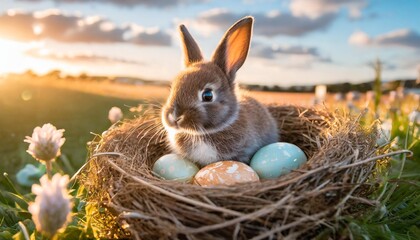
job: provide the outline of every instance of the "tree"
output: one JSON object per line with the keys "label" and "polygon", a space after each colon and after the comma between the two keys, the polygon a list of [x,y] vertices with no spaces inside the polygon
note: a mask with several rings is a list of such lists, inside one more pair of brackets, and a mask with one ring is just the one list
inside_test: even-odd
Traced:
{"label": "tree", "polygon": [[23,74],[32,78],[34,77],[38,77],[38,76],[33,70],[29,69]]}
{"label": "tree", "polygon": [[54,79],[60,79],[61,71],[57,69],[53,69],[55,70],[52,70],[46,74],[45,75],[46,77]]}

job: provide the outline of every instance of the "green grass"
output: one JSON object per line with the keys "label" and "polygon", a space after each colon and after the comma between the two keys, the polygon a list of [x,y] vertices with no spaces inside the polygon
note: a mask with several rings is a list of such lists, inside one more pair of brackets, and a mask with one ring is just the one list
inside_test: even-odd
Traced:
{"label": "green grass", "polygon": [[396,156],[391,159],[390,164],[390,168],[381,176],[383,180],[378,190],[370,197],[379,201],[379,205],[371,211],[368,211],[364,216],[354,219],[348,219],[349,224],[350,234],[354,239],[420,239],[420,133],[419,135],[420,126],[409,123],[407,114],[400,110],[405,106],[401,105],[400,109],[395,112],[391,112],[387,117],[392,119],[391,139],[393,139],[394,144],[393,148],[398,148],[409,149],[414,154],[408,158],[404,155]]}
{"label": "green grass", "polygon": [[[129,113],[129,106],[137,106],[138,101],[106,97],[89,94],[68,90],[36,86],[20,81],[7,81],[0,84],[0,171],[9,173],[12,176],[27,163],[35,164],[36,162],[30,155],[25,152],[29,144],[23,142],[24,138],[31,135],[34,127],[41,126],[45,123],[50,123],[60,129],[65,129],[64,137],[66,141],[62,148],[62,152],[63,156],[69,159],[72,167],[68,173],[71,174],[76,170],[85,162],[87,153],[87,142],[93,138],[91,132],[100,134],[111,125],[108,119],[108,111],[113,105],[121,108],[125,114]],[[30,100],[23,100],[22,96],[30,96]]]}

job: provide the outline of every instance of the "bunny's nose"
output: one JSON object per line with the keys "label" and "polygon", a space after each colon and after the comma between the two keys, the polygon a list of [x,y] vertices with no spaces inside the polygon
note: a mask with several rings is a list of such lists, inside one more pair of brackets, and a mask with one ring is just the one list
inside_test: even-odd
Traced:
{"label": "bunny's nose", "polygon": [[179,125],[184,119],[184,115],[178,116],[174,113],[169,113],[168,118],[168,119],[172,125],[177,126],[175,127],[179,127]]}

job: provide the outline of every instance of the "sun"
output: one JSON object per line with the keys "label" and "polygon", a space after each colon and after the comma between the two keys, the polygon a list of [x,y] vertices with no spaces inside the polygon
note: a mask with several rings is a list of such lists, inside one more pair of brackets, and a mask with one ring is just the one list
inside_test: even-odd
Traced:
{"label": "sun", "polygon": [[0,73],[2,73],[15,72],[20,71],[21,67],[22,67],[19,60],[21,59],[21,54],[24,49],[24,44],[23,44],[8,40],[0,39]]}
{"label": "sun", "polygon": [[30,69],[36,72],[40,73],[44,73],[49,71],[55,67],[51,62],[40,59],[37,59],[29,56],[25,53],[29,50],[35,48],[39,48],[42,52],[42,42],[20,42],[3,39],[0,38],[0,74],[12,73],[16,73],[23,72]]}
{"label": "sun", "polygon": [[36,24],[32,26],[33,30],[33,31],[35,35],[39,35],[44,31],[44,27],[43,26],[39,24]]}

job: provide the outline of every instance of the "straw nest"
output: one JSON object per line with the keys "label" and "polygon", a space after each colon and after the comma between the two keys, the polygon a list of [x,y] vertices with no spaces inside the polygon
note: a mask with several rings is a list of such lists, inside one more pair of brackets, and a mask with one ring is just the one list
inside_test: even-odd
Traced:
{"label": "straw nest", "polygon": [[158,114],[144,114],[139,118],[127,121],[109,131],[92,144],[91,158],[81,178],[81,183],[88,189],[87,199],[90,207],[91,223],[101,234],[95,237],[110,238],[159,239],[249,239],[310,238],[325,232],[334,237],[334,230],[345,216],[360,214],[370,205],[375,203],[366,197],[375,189],[375,165],[378,159],[386,159],[385,150],[376,148],[377,135],[375,126],[365,130],[357,120],[343,114],[331,113],[327,111],[290,106],[270,106],[269,110],[277,120],[282,141],[296,144],[308,155],[308,162],[301,168],[277,179],[236,185],[229,187],[205,188],[195,185],[161,180],[152,175],[151,166],[161,156],[169,152]]}

